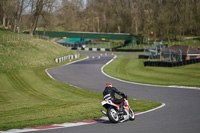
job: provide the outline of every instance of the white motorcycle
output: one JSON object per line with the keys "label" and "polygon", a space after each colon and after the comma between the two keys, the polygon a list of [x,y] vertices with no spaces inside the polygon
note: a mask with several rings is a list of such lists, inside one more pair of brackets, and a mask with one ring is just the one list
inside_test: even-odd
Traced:
{"label": "white motorcycle", "polygon": [[124,122],[125,121],[129,120],[133,121],[135,118],[135,117],[134,113],[130,107],[128,102],[128,98],[126,98],[128,97],[124,98],[124,110],[125,110],[123,114],[119,114],[119,110],[120,104],[116,104],[114,103],[110,100],[105,99],[105,100],[101,102],[102,106],[107,110],[107,114],[105,111],[101,110],[102,113],[107,116],[112,123]]}

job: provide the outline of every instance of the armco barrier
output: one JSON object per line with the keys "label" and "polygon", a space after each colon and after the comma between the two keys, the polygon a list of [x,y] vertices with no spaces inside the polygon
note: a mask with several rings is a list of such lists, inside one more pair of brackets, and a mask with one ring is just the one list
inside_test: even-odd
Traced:
{"label": "armco barrier", "polygon": [[56,58],[53,60],[57,63],[59,63],[65,61],[65,60],[76,59],[80,57],[80,56],[79,52],[78,54],[65,56],[64,57]]}
{"label": "armco barrier", "polygon": [[144,64],[145,68],[146,66],[161,67],[174,67],[178,66],[187,65],[191,64],[200,63],[200,58],[196,59],[194,59],[185,61],[177,62],[170,62],[156,61],[145,61]]}
{"label": "armco barrier", "polygon": [[71,50],[77,50],[92,51],[112,51],[116,52],[114,51],[119,52],[140,52],[145,50],[143,49],[119,49],[105,48],[86,48],[76,47],[72,47]]}
{"label": "armco barrier", "polygon": [[152,56],[148,55],[139,55],[138,58],[141,59],[150,59],[148,58],[153,59],[160,59],[160,55],[156,55]]}
{"label": "armco barrier", "polygon": [[74,47],[70,49],[73,50],[78,50],[91,51],[112,51],[112,49],[108,48],[80,48]]}
{"label": "armco barrier", "polygon": [[113,49],[114,51],[119,52],[141,52],[145,50],[143,49]]}

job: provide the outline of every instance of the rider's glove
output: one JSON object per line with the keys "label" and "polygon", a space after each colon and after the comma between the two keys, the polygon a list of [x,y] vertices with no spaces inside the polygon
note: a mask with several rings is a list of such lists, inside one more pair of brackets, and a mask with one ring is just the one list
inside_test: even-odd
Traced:
{"label": "rider's glove", "polygon": [[126,95],[124,94],[121,95],[123,96],[121,97],[126,98]]}

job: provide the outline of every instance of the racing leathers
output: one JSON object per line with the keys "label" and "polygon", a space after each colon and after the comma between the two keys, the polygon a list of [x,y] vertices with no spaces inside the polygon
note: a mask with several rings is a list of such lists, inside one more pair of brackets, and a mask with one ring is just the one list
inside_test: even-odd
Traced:
{"label": "racing leathers", "polygon": [[[106,87],[104,91],[103,92],[104,99],[106,99],[110,100],[114,103],[116,104],[120,104],[120,107],[119,112],[123,112],[124,100],[123,98],[127,96],[126,95],[118,90],[114,87]],[[115,93],[116,93],[121,96],[123,97],[120,99],[115,98]]]}

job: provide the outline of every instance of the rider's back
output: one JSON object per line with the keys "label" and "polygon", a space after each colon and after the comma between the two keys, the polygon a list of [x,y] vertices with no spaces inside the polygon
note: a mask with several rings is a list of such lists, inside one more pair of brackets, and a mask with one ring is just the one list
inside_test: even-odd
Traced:
{"label": "rider's back", "polygon": [[112,98],[115,98],[115,89],[117,88],[111,87],[106,87],[104,91],[103,90],[103,95],[104,97],[109,94],[110,94],[111,99]]}

